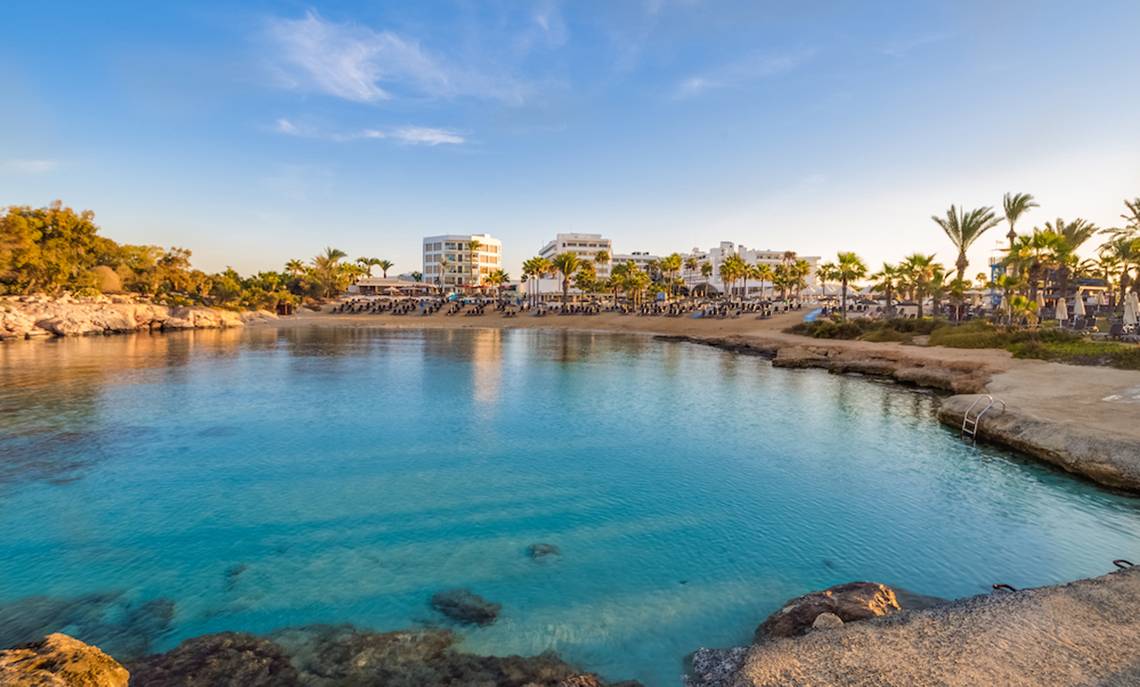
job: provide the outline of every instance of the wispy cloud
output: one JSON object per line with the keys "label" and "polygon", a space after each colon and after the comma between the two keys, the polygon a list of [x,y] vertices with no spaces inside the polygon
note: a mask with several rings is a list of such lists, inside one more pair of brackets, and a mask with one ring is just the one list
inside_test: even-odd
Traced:
{"label": "wispy cloud", "polygon": [[879,49],[881,53],[890,57],[901,58],[918,48],[944,41],[952,36],[948,33],[928,33],[897,40],[890,42]]}
{"label": "wispy cloud", "polygon": [[395,130],[392,134],[393,138],[409,144],[434,146],[442,144],[461,144],[465,143],[465,138],[456,132],[442,129],[423,127],[404,127]]}
{"label": "wispy cloud", "polygon": [[688,77],[680,81],[676,86],[673,93],[674,99],[684,99],[694,97],[714,89],[742,87],[752,82],[782,74],[795,69],[814,55],[814,50],[805,50],[781,55],[754,54],[705,73]]}
{"label": "wispy cloud", "polygon": [[420,126],[406,126],[384,129],[369,128],[344,132],[332,132],[298,124],[288,119],[280,118],[274,123],[273,130],[278,134],[338,142],[348,142],[366,140],[388,139],[406,144],[434,146],[443,144],[458,145],[468,142],[466,137],[459,132],[448,129]]}
{"label": "wispy cloud", "polygon": [[0,161],[0,171],[22,175],[31,175],[44,174],[55,170],[58,166],[58,161],[47,159],[6,159]]}
{"label": "wispy cloud", "polygon": [[391,31],[379,31],[357,24],[331,22],[311,10],[301,19],[273,19],[268,22],[267,35],[275,54],[274,61],[281,85],[290,88],[313,91],[355,102],[372,103],[391,99],[399,95],[434,98],[465,96],[520,103],[526,98],[528,88],[510,78],[484,74],[468,67],[451,64],[442,57],[431,54],[416,41]]}

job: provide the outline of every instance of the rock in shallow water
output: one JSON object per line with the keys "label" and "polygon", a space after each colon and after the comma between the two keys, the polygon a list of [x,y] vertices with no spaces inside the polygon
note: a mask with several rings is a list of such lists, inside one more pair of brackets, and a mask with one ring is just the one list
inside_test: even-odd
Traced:
{"label": "rock in shallow water", "polygon": [[149,651],[152,643],[168,633],[175,613],[175,604],[167,599],[154,599],[135,604],[118,591],[85,595],[71,598],[40,596],[26,597],[0,606],[0,647],[11,646],[35,641],[51,633],[61,632],[98,647],[121,660],[141,656]]}
{"label": "rock in shallow water", "polygon": [[463,589],[458,589],[436,593],[431,599],[431,604],[434,609],[454,620],[465,624],[488,625],[495,621],[501,609],[501,605],[487,600],[469,590]]}
{"label": "rock in shallow water", "polygon": [[132,676],[131,685],[154,687],[294,687],[300,684],[297,672],[279,645],[271,641],[242,633],[228,632],[194,638],[186,641],[167,653],[149,656],[128,664]]}
{"label": "rock in shallow water", "polygon": [[528,555],[533,559],[537,560],[549,556],[557,556],[562,554],[558,546],[547,543],[536,543],[530,545],[527,550]]}
{"label": "rock in shallow water", "polygon": [[47,636],[41,641],[21,647],[0,651],[0,685],[7,687],[127,687],[129,676],[128,671],[100,650],[63,634],[55,633]]}
{"label": "rock in shallow water", "polygon": [[[280,630],[266,639],[244,634],[226,633],[190,639],[171,652],[132,663],[132,687],[238,687],[331,687],[352,686],[415,687],[434,686],[473,687],[606,687],[596,676],[582,673],[551,652],[531,657],[478,656],[454,651],[455,634],[447,630],[429,629],[379,633],[357,629],[350,625],[317,625]],[[618,683],[624,687],[634,687],[637,683]]]}

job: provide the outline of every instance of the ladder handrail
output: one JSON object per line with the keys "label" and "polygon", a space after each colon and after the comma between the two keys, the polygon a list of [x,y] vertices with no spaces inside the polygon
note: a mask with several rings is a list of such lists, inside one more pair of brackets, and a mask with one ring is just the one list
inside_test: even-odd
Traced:
{"label": "ladder handrail", "polygon": [[[976,434],[982,418],[995,404],[1000,403],[1002,412],[1006,411],[1007,405],[1002,399],[994,399],[992,395],[988,394],[981,394],[974,400],[964,413],[960,436],[964,438],[968,433],[971,438],[972,443],[976,443]],[[971,419],[970,412],[983,401],[986,401],[986,405]]]}

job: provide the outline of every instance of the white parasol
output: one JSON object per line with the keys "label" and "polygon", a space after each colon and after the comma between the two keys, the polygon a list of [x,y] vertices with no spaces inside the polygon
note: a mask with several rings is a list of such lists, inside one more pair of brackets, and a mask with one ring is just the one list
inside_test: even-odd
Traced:
{"label": "white parasol", "polygon": [[1055,310],[1056,318],[1058,321],[1063,322],[1068,320],[1068,314],[1066,302],[1064,298],[1060,298],[1057,302]]}
{"label": "white parasol", "polygon": [[1074,300],[1073,315],[1078,318],[1082,318],[1086,316],[1086,311],[1084,301],[1084,299],[1079,296]]}

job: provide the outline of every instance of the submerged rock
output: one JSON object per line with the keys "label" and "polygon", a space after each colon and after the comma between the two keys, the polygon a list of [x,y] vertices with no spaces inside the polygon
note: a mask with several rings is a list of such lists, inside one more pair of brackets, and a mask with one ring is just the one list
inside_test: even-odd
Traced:
{"label": "submerged rock", "polygon": [[528,555],[533,559],[537,560],[549,556],[560,556],[561,552],[558,546],[547,543],[535,543],[528,546],[527,551]]}
{"label": "submerged rock", "polygon": [[755,631],[755,641],[760,642],[772,639],[801,635],[808,631],[819,616],[824,613],[832,614],[845,623],[889,615],[902,610],[894,590],[884,584],[869,582],[853,582],[835,586],[790,600],[778,611],[767,618]]}
{"label": "submerged rock", "polygon": [[465,624],[487,625],[492,623],[496,620],[501,609],[501,605],[487,600],[467,589],[457,589],[436,593],[431,599],[431,606],[436,610],[452,619]]}
{"label": "submerged rock", "polygon": [[[427,629],[390,632],[373,632],[346,625],[316,625],[279,630],[266,639],[232,632],[190,639],[170,652],[141,660],[128,666],[132,672],[132,687],[239,687],[330,687],[353,686],[416,687],[428,686],[485,687],[607,687],[597,676],[585,674],[550,652],[531,657],[509,656],[480,656],[454,651],[457,636],[449,630]],[[619,683],[623,687],[634,687],[635,683]]]}
{"label": "submerged rock", "polygon": [[155,599],[136,604],[127,600],[121,592],[83,595],[71,598],[40,596],[26,597],[7,604],[0,604],[0,648],[35,641],[51,633],[63,632],[80,640],[97,646],[120,659],[130,659],[149,652],[151,644],[169,631],[175,611],[175,603],[167,599]]}
{"label": "submerged rock", "polygon": [[38,642],[6,650],[0,650],[0,685],[7,687],[128,687],[129,672],[101,650],[63,634],[53,633]]}
{"label": "submerged rock", "polygon": [[228,632],[188,639],[174,649],[163,654],[149,656],[128,664],[132,676],[131,685],[142,687],[295,687],[301,684],[297,672],[279,645],[269,640],[242,633]]}

